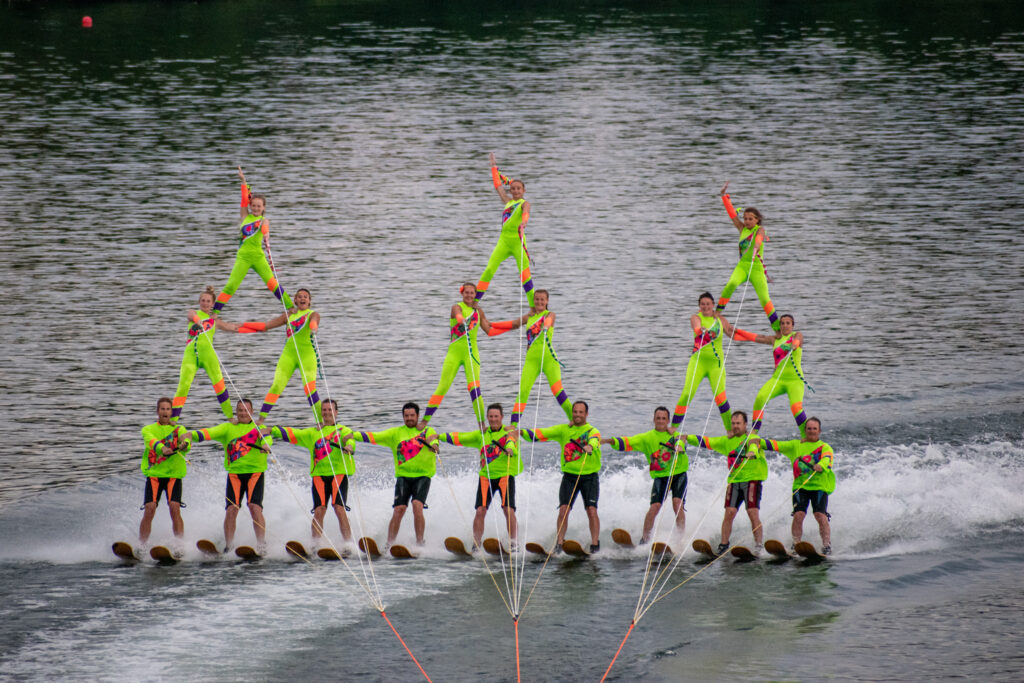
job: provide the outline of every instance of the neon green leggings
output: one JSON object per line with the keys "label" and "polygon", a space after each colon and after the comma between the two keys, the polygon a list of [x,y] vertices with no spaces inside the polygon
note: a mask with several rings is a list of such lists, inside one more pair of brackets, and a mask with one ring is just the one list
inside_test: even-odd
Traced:
{"label": "neon green leggings", "polygon": [[188,344],[185,349],[182,360],[179,378],[179,383],[172,401],[172,421],[177,421],[187,400],[188,394],[196,373],[200,367],[205,371],[212,383],[223,414],[230,419],[232,415],[232,410],[219,363],[215,351],[209,343],[201,344],[196,348],[197,340]]}
{"label": "neon green leggings", "polygon": [[803,409],[803,401],[805,390],[805,383],[798,377],[785,377],[785,372],[784,375],[782,379],[777,380],[775,375],[765,383],[756,395],[753,410],[753,433],[759,431],[763,419],[764,409],[768,402],[774,398],[783,394],[788,396],[791,411],[802,437],[806,436],[806,415]]}
{"label": "neon green leggings", "polygon": [[253,248],[246,245],[239,249],[227,283],[217,298],[214,308],[216,312],[222,311],[224,307],[238,289],[251,268],[262,278],[267,287],[277,298],[283,302],[286,308],[291,308],[293,304],[291,297],[287,294],[279,284],[262,249]]}
{"label": "neon green leggings", "polygon": [[499,239],[478,282],[476,300],[482,299],[500,265],[510,257],[514,258],[520,275],[521,283],[530,307],[534,306],[534,288],[525,247],[520,241],[518,235],[507,237],[503,235]]}
{"label": "neon green leggings", "polygon": [[683,422],[689,405],[703,380],[708,379],[724,426],[727,433],[731,430],[731,411],[726,392],[726,373],[724,367],[714,355],[699,351],[691,354],[687,367],[684,389],[681,394],[672,419],[672,426],[676,427]]}
{"label": "neon green leggings", "polygon": [[546,376],[555,399],[561,406],[567,417],[571,419],[572,415],[572,404],[563,388],[561,378],[561,367],[547,345],[543,337],[535,339],[534,345],[545,344],[541,352],[536,352],[532,347],[527,353],[524,361],[518,395],[511,418],[511,424],[518,424],[524,411],[531,391],[541,372]]}
{"label": "neon green leggings", "polygon": [[753,259],[753,266],[750,259],[741,259],[737,264],[725,287],[722,292],[716,310],[721,312],[729,301],[736,288],[748,281],[749,272],[749,282],[753,285],[759,301],[773,329],[779,332],[779,321],[773,305],[770,299],[766,274],[762,259]]}
{"label": "neon green leggings", "polygon": [[469,394],[478,423],[483,423],[485,419],[484,404],[480,387],[480,365],[477,359],[470,359],[465,337],[456,340],[450,344],[443,365],[439,382],[433,394],[430,398],[423,417],[423,422],[429,422],[432,417],[437,410],[461,367],[466,377]]}
{"label": "neon green leggings", "polygon": [[300,371],[307,399],[315,414],[317,421],[322,423],[321,405],[316,388],[317,362],[315,351],[311,345],[304,348],[300,345],[301,360],[291,339],[288,339],[275,370],[274,382],[266,396],[265,401],[260,411],[260,416],[265,418],[275,405],[284,389],[297,369]]}

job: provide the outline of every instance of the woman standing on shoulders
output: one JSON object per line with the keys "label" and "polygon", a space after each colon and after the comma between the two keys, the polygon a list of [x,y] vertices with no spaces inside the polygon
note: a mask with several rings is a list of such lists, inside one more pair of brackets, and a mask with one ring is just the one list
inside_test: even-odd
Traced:
{"label": "woman standing on shoulders", "polygon": [[[529,306],[534,306],[534,290],[529,265],[530,260],[526,245],[525,228],[530,216],[530,203],[524,199],[525,184],[520,179],[511,179],[501,174],[496,165],[495,155],[491,152],[490,157],[492,179],[495,187],[504,205],[502,216],[502,227],[498,242],[493,251],[476,287],[476,300],[482,299],[501,263],[511,257],[515,259],[522,284]],[[507,184],[509,191],[504,190]]]}
{"label": "woman standing on shoulders", "polygon": [[736,288],[749,281],[753,285],[761,305],[773,329],[778,333],[779,323],[769,294],[767,274],[763,261],[763,243],[766,238],[762,215],[755,207],[744,208],[741,220],[726,191],[728,184],[727,180],[720,193],[723,204],[734,225],[740,233],[739,250],[740,259],[721,294],[716,310],[722,313]]}
{"label": "woman standing on shoulders", "polygon": [[788,396],[791,410],[802,438],[806,436],[806,414],[803,408],[803,400],[806,384],[801,366],[803,339],[802,333],[795,330],[795,321],[791,314],[783,314],[780,319],[780,331],[772,335],[753,334],[742,330],[737,330],[736,338],[773,346],[773,355],[775,366],[772,376],[762,387],[756,396],[753,409],[753,419],[752,434],[756,434],[760,428],[765,407],[770,400],[784,393]]}

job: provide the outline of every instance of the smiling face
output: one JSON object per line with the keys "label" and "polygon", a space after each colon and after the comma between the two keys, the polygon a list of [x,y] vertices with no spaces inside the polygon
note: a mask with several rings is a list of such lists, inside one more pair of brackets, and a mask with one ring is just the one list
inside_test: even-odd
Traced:
{"label": "smiling face", "polygon": [[577,402],[572,407],[572,423],[576,426],[581,426],[587,422],[588,410],[585,404],[581,402]]}
{"label": "smiling face", "polygon": [[542,292],[538,291],[535,295],[534,302],[534,308],[538,311],[543,311],[547,309],[548,303],[549,298],[547,292]]}
{"label": "smiling face", "polygon": [[669,414],[667,410],[657,410],[654,414],[654,426],[657,431],[663,432],[667,430],[670,418]]}
{"label": "smiling face", "polygon": [[293,301],[297,309],[302,310],[306,310],[310,308],[311,302],[311,295],[307,290],[301,289],[293,296]]}
{"label": "smiling face", "polygon": [[261,197],[253,197],[250,201],[249,210],[252,215],[257,216],[262,216],[265,210],[265,200]]}
{"label": "smiling face", "polygon": [[713,299],[709,297],[701,297],[699,301],[699,308],[701,315],[708,317],[712,316],[714,313],[715,304]]}
{"label": "smiling face", "polygon": [[820,424],[817,420],[812,418],[805,423],[806,439],[807,442],[815,442],[819,440],[821,435],[821,428]]}
{"label": "smiling face", "polygon": [[158,423],[161,425],[166,425],[170,424],[171,419],[173,412],[172,402],[168,400],[159,402],[157,408]]}
{"label": "smiling face", "polygon": [[747,432],[747,421],[744,415],[738,414],[732,414],[731,420],[732,436],[739,436]]}
{"label": "smiling face", "polygon": [[253,422],[253,417],[251,404],[245,400],[240,400],[236,403],[235,412],[236,419],[239,424],[245,424]]}
{"label": "smiling face", "polygon": [[489,428],[493,431],[498,431],[502,428],[503,416],[502,412],[495,408],[492,408],[487,411],[487,420]]}
{"label": "smiling face", "polygon": [[782,335],[788,335],[792,333],[795,326],[792,316],[786,315],[781,317],[779,321],[780,327],[780,331]]}
{"label": "smiling face", "polygon": [[756,214],[750,211],[746,211],[743,215],[743,223],[745,227],[749,229],[757,226],[759,222],[758,218]]}
{"label": "smiling face", "polygon": [[474,284],[466,283],[461,286],[461,294],[463,303],[468,306],[472,306],[476,299],[477,290]]}
{"label": "smiling face", "polygon": [[520,180],[512,180],[509,187],[510,196],[515,200],[523,199],[522,198],[525,192],[525,186]]}
{"label": "smiling face", "polygon": [[403,419],[405,426],[415,428],[419,421],[419,414],[414,408],[405,408],[403,411]]}
{"label": "smiling face", "polygon": [[337,409],[331,401],[323,401],[321,405],[322,416],[325,424],[330,425],[336,424],[336,419]]}
{"label": "smiling face", "polygon": [[212,311],[214,303],[214,296],[204,291],[199,297],[199,309],[205,313],[209,314]]}

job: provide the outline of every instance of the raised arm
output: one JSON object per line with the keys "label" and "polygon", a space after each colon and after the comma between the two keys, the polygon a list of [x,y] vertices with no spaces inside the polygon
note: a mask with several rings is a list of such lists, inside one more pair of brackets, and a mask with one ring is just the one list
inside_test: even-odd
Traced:
{"label": "raised arm", "polygon": [[240,216],[240,220],[244,220],[248,214],[250,190],[246,182],[244,174],[240,166],[238,168],[238,175],[241,182],[241,193]]}
{"label": "raised arm", "polygon": [[499,172],[497,167],[496,158],[492,151],[489,158],[490,160],[491,173],[494,186],[500,197],[503,204],[507,204],[511,200],[511,196],[505,191],[504,186],[511,180]]}
{"label": "raised arm", "polygon": [[738,231],[742,232],[744,226],[742,221],[739,217],[731,202],[730,196],[726,192],[729,183],[727,180],[720,192],[720,196],[727,213]]}

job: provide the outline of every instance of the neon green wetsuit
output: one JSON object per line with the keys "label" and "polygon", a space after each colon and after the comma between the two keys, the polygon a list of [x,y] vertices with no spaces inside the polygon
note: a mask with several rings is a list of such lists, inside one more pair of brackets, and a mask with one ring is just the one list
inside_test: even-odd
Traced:
{"label": "neon green wetsuit", "polygon": [[[784,454],[792,462],[794,478],[793,491],[804,490],[820,490],[830,494],[834,492],[836,485],[836,478],[833,470],[834,456],[832,447],[823,441],[807,442],[799,440],[784,441],[766,440],[767,449]],[[823,468],[823,472],[815,472],[812,467],[816,464]]]}
{"label": "neon green wetsuit", "polygon": [[189,433],[193,442],[201,442],[210,440],[220,442],[224,447],[224,469],[230,474],[247,474],[265,472],[267,468],[267,454],[259,448],[260,444],[271,445],[273,441],[272,436],[262,436],[253,422],[239,424],[226,422],[210,428],[196,430]]}
{"label": "neon green wetsuit", "polygon": [[713,437],[702,437],[695,435],[687,435],[687,443],[691,445],[699,445],[709,450],[726,455],[729,469],[728,483],[740,483],[750,481],[766,481],[768,472],[764,448],[764,440],[752,434],[748,435]]}
{"label": "neon green wetsuit", "polygon": [[[598,472],[601,468],[601,455],[600,432],[588,423],[579,426],[566,424],[534,430],[522,429],[522,435],[526,440],[538,442],[553,440],[561,444],[561,472],[568,474],[584,475]],[[588,454],[583,448],[589,443],[593,451]]]}
{"label": "neon green wetsuit", "polygon": [[477,284],[477,300],[482,299],[487,290],[492,279],[501,263],[510,257],[515,258],[523,289],[526,294],[529,306],[532,307],[534,302],[534,290],[529,265],[525,236],[520,237],[519,230],[522,223],[524,199],[508,201],[502,212],[502,227],[499,239]]}
{"label": "neon green wetsuit", "polygon": [[464,432],[449,432],[440,435],[447,443],[468,448],[477,448],[480,452],[480,463],[479,476],[483,479],[495,479],[507,476],[515,476],[523,472],[523,464],[520,455],[518,442],[508,437],[508,431],[504,426],[499,430],[495,431],[489,428],[482,433],[478,431]]}
{"label": "neon green wetsuit", "polygon": [[702,331],[695,333],[693,350],[688,362],[684,387],[672,417],[672,426],[678,426],[683,422],[689,405],[704,378],[708,378],[724,426],[727,431],[731,429],[731,411],[726,392],[726,375],[722,345],[723,328],[718,317],[706,317],[698,313]]}
{"label": "neon green wetsuit", "polygon": [[234,264],[227,283],[215,302],[214,312],[221,311],[239,287],[251,268],[263,279],[267,287],[287,308],[291,308],[293,304],[291,297],[280,286],[264,251],[264,247],[269,237],[269,226],[262,215],[255,216],[249,213],[239,226],[239,247]]}
{"label": "neon green wetsuit", "polygon": [[763,261],[763,253],[764,247],[762,243],[755,256],[755,235],[762,227],[758,225],[751,228],[742,227],[740,236],[739,249],[740,259],[721,294],[716,310],[720,312],[725,308],[736,288],[749,280],[753,286],[764,311],[773,329],[777,332],[779,328],[779,320],[769,295],[766,271]]}
{"label": "neon green wetsuit", "polygon": [[795,349],[791,342],[795,332],[775,340],[773,344],[773,353],[775,369],[771,377],[761,388],[756,396],[753,409],[753,433],[759,431],[763,420],[764,408],[771,399],[784,393],[788,396],[790,408],[802,437],[806,435],[806,414],[803,409],[803,402],[805,387],[801,365],[802,347],[798,346]]}
{"label": "neon green wetsuit", "polygon": [[216,324],[213,316],[202,311],[196,311],[199,323],[191,322],[187,331],[188,339],[182,360],[179,378],[179,383],[172,401],[172,421],[177,422],[187,399],[190,388],[198,368],[203,368],[213,384],[222,413],[228,418],[233,417],[227,389],[224,382],[221,368],[211,341],[216,331]]}
{"label": "neon green wetsuit", "polygon": [[[141,470],[145,476],[159,478],[173,478],[180,479],[185,477],[187,469],[185,455],[191,450],[191,442],[182,452],[176,450],[181,443],[189,440],[189,432],[176,424],[161,425],[157,422],[143,427],[141,431],[142,437],[146,445],[141,461]],[[164,455],[160,446],[166,446],[176,451],[170,455]]]}
{"label": "neon green wetsuit", "polygon": [[422,431],[414,427],[408,427],[403,425],[378,432],[354,432],[354,438],[358,441],[370,443],[391,448],[393,455],[396,477],[433,477],[436,472],[436,455],[429,447],[438,443],[438,433],[432,428],[428,427]]}
{"label": "neon green wetsuit", "polygon": [[312,344],[309,323],[314,312],[311,308],[290,314],[286,326],[286,342],[275,371],[274,381],[260,410],[260,417],[265,418],[276,404],[282,392],[297,369],[300,371],[307,399],[314,412],[318,423],[322,422],[320,401],[316,387],[316,378],[318,366],[315,350]]}
{"label": "neon green wetsuit", "polygon": [[484,405],[480,385],[480,365],[477,338],[479,327],[479,313],[461,301],[459,305],[464,323],[450,317],[450,343],[444,361],[439,382],[424,411],[423,421],[428,423],[439,407],[447,391],[461,366],[466,377],[467,387],[477,420],[481,424],[484,420]]}
{"label": "neon green wetsuit", "polygon": [[322,429],[315,427],[300,429],[295,429],[288,427],[274,426],[271,431],[272,436],[306,448],[310,451],[310,473],[311,477],[343,475],[352,476],[355,472],[355,464],[353,456],[344,452],[345,441],[351,440],[355,432],[343,425],[324,425]]}
{"label": "neon green wetsuit", "polygon": [[643,433],[627,437],[613,437],[610,445],[614,450],[623,451],[640,451],[646,455],[649,465],[649,472],[652,479],[656,479],[680,474],[688,471],[688,458],[685,448],[680,449],[677,457],[676,452],[677,435],[666,431],[662,432],[653,429]]}
{"label": "neon green wetsuit", "polygon": [[567,417],[571,419],[572,415],[571,402],[562,386],[560,364],[554,353],[551,343],[553,336],[553,326],[545,325],[548,311],[529,316],[525,333],[528,347],[523,364],[519,392],[510,420],[513,425],[518,423],[527,403],[531,389],[542,371],[546,377],[555,399],[561,406]]}

